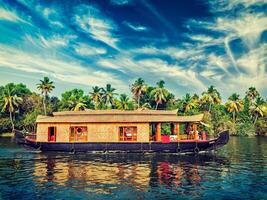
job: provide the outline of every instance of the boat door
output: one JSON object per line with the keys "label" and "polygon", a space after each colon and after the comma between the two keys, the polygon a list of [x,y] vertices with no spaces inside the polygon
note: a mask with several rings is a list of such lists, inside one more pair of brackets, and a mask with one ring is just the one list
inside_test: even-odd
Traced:
{"label": "boat door", "polygon": [[55,142],[56,140],[56,127],[48,127],[48,141],[51,142]]}

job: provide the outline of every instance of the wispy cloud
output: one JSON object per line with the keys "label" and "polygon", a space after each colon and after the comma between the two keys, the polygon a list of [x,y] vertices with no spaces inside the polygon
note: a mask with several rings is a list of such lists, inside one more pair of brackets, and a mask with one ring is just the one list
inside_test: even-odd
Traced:
{"label": "wispy cloud", "polygon": [[93,38],[102,42],[115,49],[118,49],[117,44],[118,40],[114,34],[113,33],[116,29],[116,24],[109,19],[103,16],[97,8],[91,6],[87,6],[83,5],[84,6],[79,6],[76,10],[78,11],[77,12],[74,18],[75,22],[80,29],[87,33]]}
{"label": "wispy cloud", "polygon": [[23,19],[19,16],[17,14],[15,11],[13,11],[6,9],[0,7],[0,20],[5,20],[13,22],[20,22],[28,24],[30,24],[29,22]]}
{"label": "wispy cloud", "polygon": [[22,50],[11,48],[6,46],[0,45],[0,68],[6,67],[18,70],[18,71],[42,74],[43,75],[49,75],[59,80],[67,82],[93,86],[94,85],[102,85],[106,83],[110,83],[119,88],[125,91],[124,85],[114,74],[92,68],[89,66],[84,66],[78,61],[73,60],[69,60],[62,61],[65,59],[52,56],[45,56],[35,55],[31,53],[23,52]]}
{"label": "wispy cloud", "polygon": [[25,41],[30,43],[37,47],[46,48],[53,48],[66,47],[69,43],[69,41],[74,39],[78,37],[74,35],[59,35],[59,34],[48,36],[50,37],[46,37],[40,34],[32,35],[26,34],[25,37]]}
{"label": "wispy cloud", "polygon": [[95,47],[84,44],[77,44],[79,45],[75,45],[75,51],[79,54],[83,56],[92,56],[105,54],[107,53],[106,49],[99,47]]}
{"label": "wispy cloud", "polygon": [[110,0],[111,4],[121,6],[125,5],[130,4],[134,1],[132,0]]}
{"label": "wispy cloud", "polygon": [[135,25],[129,22],[125,21],[124,20],[123,24],[135,31],[139,32],[148,31],[148,28],[144,26],[139,25]]}

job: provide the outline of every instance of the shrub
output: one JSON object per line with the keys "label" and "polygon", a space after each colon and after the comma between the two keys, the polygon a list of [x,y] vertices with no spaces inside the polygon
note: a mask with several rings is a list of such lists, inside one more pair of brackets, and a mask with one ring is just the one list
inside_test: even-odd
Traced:
{"label": "shrub", "polygon": [[0,120],[0,133],[9,132],[11,132],[12,128],[12,126],[9,118],[7,117],[1,117]]}

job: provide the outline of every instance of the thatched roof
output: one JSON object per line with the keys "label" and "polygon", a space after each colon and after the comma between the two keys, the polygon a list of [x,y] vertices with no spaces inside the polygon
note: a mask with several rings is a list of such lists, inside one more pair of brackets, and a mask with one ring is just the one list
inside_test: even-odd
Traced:
{"label": "thatched roof", "polygon": [[200,122],[203,118],[203,114],[196,115],[190,116],[177,116],[177,110],[166,111],[164,110],[138,110],[132,111],[110,110],[88,110],[84,111],[72,111],[54,112],[52,116],[37,116],[37,123],[118,123],[122,122],[127,123],[139,122],[137,123],[148,122]]}

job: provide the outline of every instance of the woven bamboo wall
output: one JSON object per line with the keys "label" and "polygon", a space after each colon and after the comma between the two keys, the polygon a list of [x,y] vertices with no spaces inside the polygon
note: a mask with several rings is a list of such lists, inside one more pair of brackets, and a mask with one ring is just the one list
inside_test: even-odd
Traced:
{"label": "woven bamboo wall", "polygon": [[48,140],[48,127],[53,126],[55,126],[57,130],[56,139],[57,142],[69,142],[69,132],[70,126],[87,126],[88,132],[88,142],[118,142],[118,127],[123,126],[137,126],[137,142],[148,142],[149,140],[149,123],[94,123],[96,124],[89,123],[73,124],[53,123],[39,123],[37,127],[37,141],[42,142],[47,142]]}

